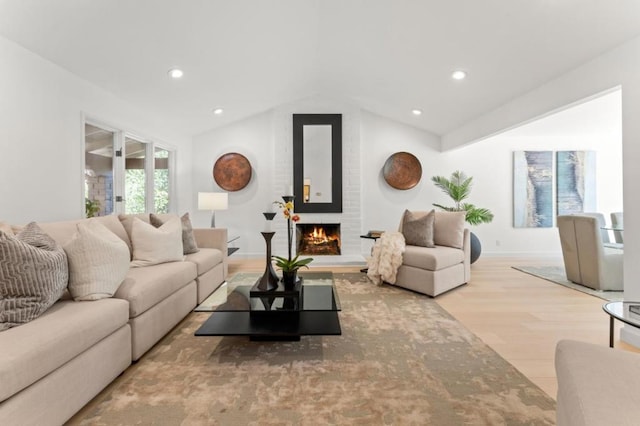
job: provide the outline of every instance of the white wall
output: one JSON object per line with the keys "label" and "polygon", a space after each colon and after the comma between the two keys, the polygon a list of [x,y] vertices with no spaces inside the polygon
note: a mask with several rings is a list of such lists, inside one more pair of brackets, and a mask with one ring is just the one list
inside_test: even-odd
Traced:
{"label": "white wall", "polygon": [[[640,300],[640,282],[637,278],[640,274],[640,221],[640,192],[637,188],[637,184],[640,180],[640,169],[637,165],[640,161],[640,101],[640,36],[606,53],[536,89],[444,136],[443,147],[450,148],[471,142],[534,118],[590,95],[618,86],[622,87],[623,179],[624,183],[623,196],[625,222],[624,279],[626,300]],[[623,338],[640,347],[640,333],[624,328]]]}
{"label": "white wall", "polygon": [[[622,210],[622,184],[621,97],[618,91],[510,131],[459,149],[442,153],[437,150],[438,142],[433,136],[416,129],[370,114],[363,114],[362,136],[369,149],[363,151],[363,227],[369,229],[395,229],[405,208],[419,210],[431,209],[433,202],[452,206],[451,200],[432,184],[431,177],[437,175],[449,176],[455,170],[461,170],[474,179],[474,185],[469,201],[478,206],[488,208],[496,215],[492,223],[473,226],[472,230],[481,240],[484,254],[560,255],[561,251],[556,228],[513,228],[512,156],[515,150],[592,150],[597,152],[597,210],[607,214]],[[387,157],[394,152],[403,150],[413,153],[421,162],[423,170],[422,180],[415,188],[404,191],[393,190],[384,180],[381,171]]]}
{"label": "white wall", "polygon": [[[272,124],[273,112],[267,112],[236,123],[205,133],[194,138],[192,171],[194,204],[197,197],[197,192],[227,192],[218,186],[213,178],[213,167],[216,160],[225,153],[236,152],[246,156],[252,167],[252,175],[249,184],[241,190],[228,193],[229,203],[228,210],[216,211],[216,226],[228,229],[229,236],[241,236],[237,244],[242,249],[236,256],[251,253],[255,255],[265,252],[264,241],[259,232],[265,229],[265,220],[262,212],[275,210],[271,203],[282,196],[283,186],[278,189],[273,186],[275,171],[283,160],[275,157]],[[194,226],[209,227],[211,213],[207,211],[198,211],[194,209],[191,215]],[[283,152],[282,156],[290,156],[292,152]]]}
{"label": "white wall", "polygon": [[[277,210],[277,206],[272,206],[273,201],[279,200],[293,181],[292,113],[338,113],[343,115],[343,213],[304,213],[301,221],[308,223],[340,223],[342,236],[342,255],[339,262],[363,260],[360,254],[361,246],[359,235],[361,231],[360,168],[360,112],[354,106],[330,99],[314,97],[296,103],[283,105],[273,110],[227,126],[219,128],[195,137],[193,145],[193,173],[194,191],[223,191],[215,182],[212,176],[213,165],[220,156],[228,152],[239,152],[250,161],[253,171],[252,178],[247,187],[239,191],[229,192],[229,210],[216,212],[216,226],[228,228],[229,235],[240,235],[238,256],[256,257],[265,254],[264,241],[259,232],[265,228],[265,220],[262,213],[268,209]],[[271,224],[276,234],[273,241],[274,254],[286,251],[286,225],[279,213]],[[194,212],[194,225],[206,226],[211,215],[207,212]],[[328,256],[324,256],[316,262],[327,261]]]}
{"label": "white wall", "polygon": [[[482,242],[484,254],[560,255],[560,246],[556,228],[527,229],[513,228],[512,201],[512,157],[515,150],[592,150],[597,152],[597,191],[598,211],[605,213],[622,210],[622,183],[621,102],[620,90],[473,145],[444,153],[439,151],[439,138],[433,134],[335,102],[311,101],[287,105],[194,138],[193,182],[195,191],[222,191],[212,178],[212,167],[218,157],[227,152],[238,152],[246,156],[253,166],[253,177],[244,190],[229,193],[229,210],[215,213],[217,226],[229,228],[229,233],[242,236],[240,255],[256,257],[264,253],[264,243],[259,233],[265,226],[262,214],[290,183],[292,166],[291,112],[342,112],[345,126],[343,153],[344,162],[345,212],[338,221],[356,228],[343,236],[343,244],[354,245],[357,253],[367,255],[372,241],[359,239],[359,234],[371,229],[396,229],[404,208],[416,210],[431,209],[433,201],[447,206],[451,200],[431,183],[430,178],[436,175],[448,176],[457,168],[474,177],[475,183],[470,201],[479,206],[491,209],[495,215],[494,222],[472,227]],[[382,169],[387,157],[398,151],[409,151],[421,160],[423,171],[421,182],[414,188],[404,191],[393,189],[383,180]],[[194,223],[199,226],[208,226],[210,213],[193,211]],[[286,232],[279,215],[273,222],[273,230]],[[305,219],[324,221],[326,215],[304,214]],[[283,250],[283,240],[275,238],[274,249]]]}
{"label": "white wall", "polygon": [[51,221],[83,217],[83,177],[84,159],[82,135],[82,113],[149,138],[162,141],[177,148],[177,181],[178,209],[191,210],[191,176],[189,171],[191,160],[191,138],[173,132],[165,123],[134,108],[122,100],[5,39],[0,38],[0,168],[0,219],[13,223],[23,223],[30,220]]}

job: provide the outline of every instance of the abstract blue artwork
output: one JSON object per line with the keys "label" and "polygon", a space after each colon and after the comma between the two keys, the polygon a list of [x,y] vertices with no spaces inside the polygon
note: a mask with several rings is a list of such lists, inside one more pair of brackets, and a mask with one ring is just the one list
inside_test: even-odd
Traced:
{"label": "abstract blue artwork", "polygon": [[585,212],[592,212],[596,210],[596,183],[595,179],[596,163],[596,151],[559,151],[556,153],[557,187],[557,215],[564,215]]}
{"label": "abstract blue artwork", "polygon": [[515,151],[513,161],[514,174],[513,191],[514,219],[514,227],[521,228],[540,228],[553,226],[553,151]]}

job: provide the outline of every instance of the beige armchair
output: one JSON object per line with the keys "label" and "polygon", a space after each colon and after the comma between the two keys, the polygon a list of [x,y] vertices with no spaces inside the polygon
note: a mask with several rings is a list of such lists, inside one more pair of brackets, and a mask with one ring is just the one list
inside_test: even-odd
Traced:
{"label": "beige armchair", "polygon": [[[433,247],[406,244],[402,264],[398,269],[395,285],[434,297],[442,293],[464,284],[470,280],[470,232],[465,227],[464,212],[453,212],[435,211],[433,225]],[[412,212],[417,219],[428,215],[429,211]],[[399,231],[403,232],[404,219],[400,221]]]}
{"label": "beige armchair", "polygon": [[622,250],[605,247],[602,240],[601,229],[598,218],[588,215],[578,215],[558,216],[557,221],[567,278],[571,281],[598,290],[623,290],[623,254]]}
{"label": "beige armchair", "polygon": [[[611,218],[612,228],[624,229],[623,218],[623,212],[613,212],[610,214]],[[614,231],[613,232],[616,243],[622,244],[624,243],[623,239],[623,235],[622,231]]]}

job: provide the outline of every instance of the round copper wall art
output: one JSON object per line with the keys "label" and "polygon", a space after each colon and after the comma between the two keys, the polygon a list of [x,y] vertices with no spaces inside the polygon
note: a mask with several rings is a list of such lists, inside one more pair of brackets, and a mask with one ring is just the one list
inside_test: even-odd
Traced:
{"label": "round copper wall art", "polygon": [[252,174],[251,165],[247,158],[238,153],[226,153],[218,158],[215,163],[213,169],[213,177],[217,184],[223,189],[229,191],[237,191],[244,188],[249,182]]}
{"label": "round copper wall art", "polygon": [[386,182],[395,189],[406,190],[412,188],[418,184],[421,178],[422,170],[419,160],[413,155],[407,152],[397,152],[390,156],[386,161],[383,168],[383,174]]}

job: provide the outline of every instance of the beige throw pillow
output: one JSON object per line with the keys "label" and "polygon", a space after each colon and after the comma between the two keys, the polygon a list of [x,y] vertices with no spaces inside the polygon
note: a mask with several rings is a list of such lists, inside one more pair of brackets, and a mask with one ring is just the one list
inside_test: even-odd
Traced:
{"label": "beige throw pillow", "polygon": [[132,254],[133,253],[132,238],[131,236],[133,223],[135,218],[138,218],[148,223],[149,221],[149,214],[119,214],[118,218],[124,228],[126,233],[128,237],[127,243]]}
{"label": "beige throw pillow", "polygon": [[[181,220],[182,232],[183,254],[190,254],[195,253],[199,251],[193,232],[193,228],[190,219],[188,211],[179,219]],[[161,226],[167,219],[164,221],[158,216],[152,213],[150,215],[150,222],[153,226],[157,228]]]}
{"label": "beige throw pillow", "polygon": [[62,247],[40,229],[36,222],[27,224],[15,237],[0,231],[0,331],[28,322],[40,316],[61,297],[67,287],[68,279],[68,268],[66,255]]}
{"label": "beige throw pillow", "polygon": [[182,231],[181,223],[179,217],[175,217],[170,219],[158,228],[144,222],[138,218],[134,218],[132,226],[131,237],[133,249],[133,260],[130,264],[135,267],[146,266],[168,262],[183,260]]}
{"label": "beige throw pillow", "polygon": [[464,232],[466,213],[463,211],[459,212],[435,211],[434,230],[434,243],[437,245],[445,246],[462,249],[464,241]]}
{"label": "beige throw pillow", "polygon": [[431,210],[428,214],[415,214],[407,210],[405,210],[402,227],[402,233],[405,239],[406,245],[420,246],[434,248],[434,225],[435,211]]}
{"label": "beige throw pillow", "polygon": [[76,301],[95,300],[112,297],[123,281],[129,269],[130,255],[127,244],[120,238],[99,222],[90,220],[78,224],[76,233],[70,242],[65,245],[64,249],[67,254],[69,265],[69,290],[72,296]]}

